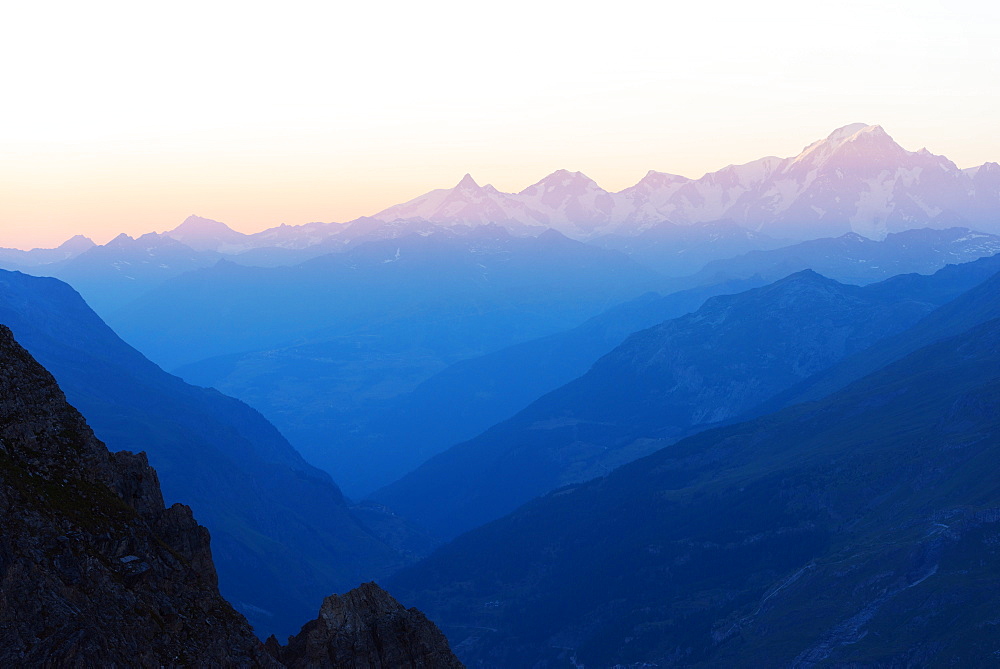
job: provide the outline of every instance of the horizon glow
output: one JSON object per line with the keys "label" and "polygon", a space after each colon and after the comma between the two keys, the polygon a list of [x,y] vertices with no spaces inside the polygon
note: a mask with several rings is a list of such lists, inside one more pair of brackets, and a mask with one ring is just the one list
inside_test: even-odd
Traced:
{"label": "horizon glow", "polygon": [[0,46],[7,67],[2,75],[9,102],[0,113],[0,247],[52,247],[79,232],[102,244],[118,234],[171,230],[191,213],[222,221],[242,232],[313,221],[347,221],[456,183],[466,173],[505,192],[517,192],[559,168],[583,172],[611,192],[633,185],[650,169],[692,177],[770,155],[789,156],[849,122],[880,124],[901,146],[945,155],[963,168],[1000,158],[994,120],[1000,115],[1000,59],[993,42],[1000,8],[980,2],[955,7],[925,0],[894,8],[849,1],[834,12],[784,0],[752,6],[729,1],[705,7],[629,1],[611,11],[596,3],[511,1],[501,7],[437,0],[430,3],[342,6],[307,1],[282,4],[184,1],[155,7],[123,2],[21,4],[11,9]]}

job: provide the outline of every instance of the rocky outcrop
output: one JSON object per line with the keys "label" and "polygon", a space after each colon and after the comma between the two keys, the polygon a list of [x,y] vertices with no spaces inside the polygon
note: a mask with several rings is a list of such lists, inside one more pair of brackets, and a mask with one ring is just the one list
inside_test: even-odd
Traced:
{"label": "rocky outcrop", "polygon": [[414,608],[407,609],[374,583],[366,583],[342,595],[331,595],[324,600],[318,618],[304,625],[298,635],[290,637],[287,646],[281,647],[273,636],[268,639],[267,650],[287,667],[297,669],[341,668],[346,669],[456,669],[464,667],[452,653],[443,634],[423,613]]}
{"label": "rocky outcrop", "polygon": [[0,325],[0,666],[97,666],[110,667],[213,666],[236,667],[275,666],[245,620],[219,595],[207,531],[196,523],[188,507],[178,504],[165,509],[157,477],[143,454],[109,453],[76,410],[67,404],[53,377],[16,343],[9,329]]}
{"label": "rocky outcrop", "polygon": [[267,652],[246,621],[220,596],[208,531],[196,523],[189,507],[177,503],[165,509],[157,475],[143,453],[108,452],[79,413],[67,403],[54,378],[19,345],[8,328],[0,324],[0,666],[85,667],[281,667],[278,657],[295,667],[461,668],[440,631],[419,610],[406,610],[375,584],[367,584],[341,597],[331,596],[324,602],[319,619],[306,625],[285,649],[271,638]]}

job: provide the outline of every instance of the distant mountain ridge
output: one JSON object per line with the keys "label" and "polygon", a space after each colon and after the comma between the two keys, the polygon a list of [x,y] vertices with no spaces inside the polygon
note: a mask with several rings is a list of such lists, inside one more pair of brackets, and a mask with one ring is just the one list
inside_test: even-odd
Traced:
{"label": "distant mountain ridge", "polygon": [[582,173],[559,170],[518,193],[502,193],[489,185],[480,186],[467,174],[455,188],[436,190],[373,215],[383,221],[417,218],[444,224],[491,222],[552,227],[573,238],[586,239],[605,234],[639,234],[652,225],[665,221],[683,225],[728,219],[751,230],[778,237],[801,239],[843,234],[852,231],[873,238],[916,227],[951,227],[959,224],[995,232],[1000,205],[1000,164],[990,163],[963,171],[945,157],[932,154],[925,149],[913,152],[901,148],[879,125],[853,124],[835,130],[826,138],[812,143],[794,158],[767,157],[741,165],[731,165],[696,179],[651,171],[636,185],[616,193],[607,192]]}
{"label": "distant mountain ridge", "polygon": [[[515,234],[534,234],[551,227],[574,239],[587,240],[607,235],[635,236],[665,222],[681,226],[727,220],[752,232],[777,238],[810,239],[853,232],[878,240],[893,232],[922,227],[942,228],[958,226],[1000,233],[1000,164],[993,162],[961,169],[946,157],[925,150],[910,151],[897,144],[881,126],[854,122],[805,147],[798,155],[783,158],[769,156],[692,178],[651,170],[636,184],[617,192],[607,191],[583,173],[560,169],[516,193],[503,193],[489,184],[481,186],[468,173],[452,188],[436,189],[368,216],[344,223],[284,224],[251,234],[241,233],[220,222],[192,215],[176,228],[160,233],[198,250],[237,255],[261,249],[278,249],[276,255],[300,258],[301,251],[336,238],[331,251],[357,237],[395,236],[414,231],[414,226],[473,226],[486,223],[499,223]],[[12,249],[0,249],[0,260],[11,266],[54,262],[63,258]]]}
{"label": "distant mountain ridge", "polygon": [[840,236],[809,240],[780,248],[753,250],[738,256],[707,262],[697,273],[685,279],[697,285],[712,284],[720,281],[760,276],[773,281],[794,272],[810,269],[841,282],[864,285],[900,274],[911,273],[931,274],[949,264],[961,264],[1000,253],[1000,236],[957,227],[939,230],[929,229],[913,229],[887,235],[884,239],[876,241],[852,232]]}
{"label": "distant mountain ridge", "polygon": [[730,165],[696,179],[652,170],[636,184],[617,192],[606,191],[583,173],[560,169],[517,193],[505,193],[488,184],[480,185],[468,173],[452,188],[437,189],[345,225],[312,223],[302,226],[283,226],[244,236],[211,220],[192,217],[165,235],[178,239],[216,240],[203,248],[229,253],[265,246],[304,248],[335,235],[352,236],[383,224],[417,223],[447,226],[498,223],[516,234],[532,234],[551,227],[570,237],[585,240],[608,235],[635,236],[665,222],[681,226],[727,220],[754,232],[778,238],[809,239],[853,232],[875,239],[912,228],[965,226],[989,232],[1000,232],[1000,164],[992,162],[962,170],[947,158],[922,149],[910,152],[895,142],[881,126],[856,123],[839,128],[789,158],[770,156],[739,165]]}
{"label": "distant mountain ridge", "polygon": [[82,235],[75,235],[57,247],[49,249],[35,248],[27,251],[13,248],[0,248],[0,261],[6,269],[22,269],[54,263],[72,258],[95,246],[92,240]]}

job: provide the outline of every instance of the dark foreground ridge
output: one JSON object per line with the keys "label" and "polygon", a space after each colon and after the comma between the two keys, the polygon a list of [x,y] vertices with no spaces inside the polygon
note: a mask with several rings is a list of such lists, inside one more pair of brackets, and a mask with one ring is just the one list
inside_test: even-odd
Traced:
{"label": "dark foreground ridge", "polygon": [[[15,341],[8,327],[0,325],[0,666],[205,667],[281,667],[254,635],[248,622],[219,595],[207,530],[196,523],[189,508],[179,503],[165,509],[156,474],[142,453],[109,453],[80,415],[66,401],[54,378]],[[440,632],[415,609],[391,620],[396,636],[380,635],[362,627],[370,621],[379,624],[393,605],[403,608],[373,584],[339,597],[329,598],[322,608],[353,622],[351,633],[381,639],[377,653],[354,657],[344,653],[307,664],[312,667],[459,667]],[[399,638],[425,650],[436,664],[395,662],[412,655],[410,648],[391,646]],[[311,642],[336,647],[339,641],[316,633],[326,618],[305,625]],[[294,658],[294,639],[288,650],[271,643],[271,650]]]}

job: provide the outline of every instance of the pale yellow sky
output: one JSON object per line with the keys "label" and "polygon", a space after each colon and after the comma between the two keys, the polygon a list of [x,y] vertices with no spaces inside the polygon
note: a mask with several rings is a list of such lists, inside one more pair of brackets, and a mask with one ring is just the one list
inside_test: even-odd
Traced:
{"label": "pale yellow sky", "polygon": [[995,119],[1000,117],[1000,58],[994,44],[1000,13],[991,3],[844,3],[835,12],[801,2],[721,2],[680,7],[660,2],[510,2],[494,4],[433,0],[424,3],[206,2],[21,3],[8,12],[0,32],[4,101],[0,113],[0,246],[52,246],[79,232],[103,243],[120,231],[135,235],[174,227],[191,213],[221,220],[247,233],[282,223],[348,220],[457,182],[465,172],[504,191],[517,191],[558,168],[583,171],[611,191],[628,187],[651,168],[691,176],[771,154],[786,157],[843,124],[880,123],[903,147],[943,153],[963,167],[1000,159]]}

